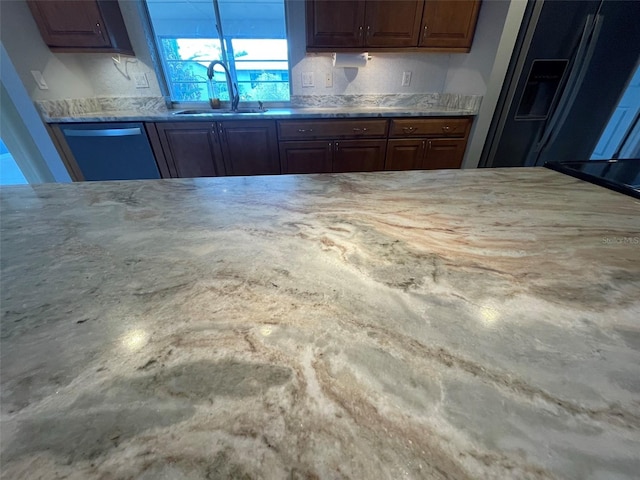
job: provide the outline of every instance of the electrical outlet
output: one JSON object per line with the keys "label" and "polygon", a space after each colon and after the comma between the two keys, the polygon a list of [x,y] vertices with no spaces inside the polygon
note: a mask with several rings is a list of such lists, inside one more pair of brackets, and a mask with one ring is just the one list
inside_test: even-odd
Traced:
{"label": "electrical outlet", "polygon": [[149,85],[146,73],[142,72],[143,73],[134,73],[133,76],[136,88],[149,88]]}
{"label": "electrical outlet", "polygon": [[329,72],[325,74],[325,87],[328,88],[332,87],[333,85],[333,79],[332,72]]}
{"label": "electrical outlet", "polygon": [[48,90],[48,86],[44,79],[43,74],[39,71],[31,71],[31,73],[39,89],[44,90]]}
{"label": "electrical outlet", "polygon": [[408,71],[404,71],[402,77],[402,86],[410,86],[411,80],[412,72]]}
{"label": "electrical outlet", "polygon": [[302,87],[313,87],[314,85],[314,73],[312,72],[303,72],[302,75]]}

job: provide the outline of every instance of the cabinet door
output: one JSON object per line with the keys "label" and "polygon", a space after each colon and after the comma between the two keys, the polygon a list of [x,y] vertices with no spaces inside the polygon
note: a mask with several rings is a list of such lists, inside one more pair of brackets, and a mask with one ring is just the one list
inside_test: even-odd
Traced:
{"label": "cabinet door", "polygon": [[332,158],[333,142],[327,141],[301,141],[297,142],[280,142],[280,156],[282,173],[289,174],[314,173],[330,173],[332,170]]}
{"label": "cabinet door", "polygon": [[51,46],[70,46],[70,41],[74,46],[83,47],[106,47],[111,44],[104,28],[104,22],[96,1],[80,1],[50,0],[48,1],[30,1],[29,6],[42,34],[44,42]]}
{"label": "cabinet door", "polygon": [[248,175],[281,174],[275,121],[266,120],[262,121],[227,121],[219,123],[219,132],[221,140],[225,169],[228,175]]}
{"label": "cabinet door", "polygon": [[367,2],[365,20],[366,27],[365,36],[365,45],[373,47],[417,47],[420,28],[420,23],[424,1],[371,1]]}
{"label": "cabinet door", "polygon": [[134,55],[118,3],[114,0],[29,0],[28,5],[37,24],[44,42],[54,51],[73,51],[116,52]]}
{"label": "cabinet door", "polygon": [[427,140],[427,148],[424,161],[423,168],[428,169],[456,169],[460,168],[464,155],[466,144],[466,139],[435,139],[433,140]]}
{"label": "cabinet door", "polygon": [[480,6],[480,0],[460,0],[456,1],[444,0],[426,0],[423,13],[422,24],[422,32],[420,38],[419,46],[441,48],[455,48],[461,51],[470,51]]}
{"label": "cabinet door", "polygon": [[215,124],[207,122],[181,122],[179,123],[157,123],[156,127],[162,148],[172,177],[187,178],[213,176],[220,176],[225,174],[221,159],[221,153],[217,135],[215,131]]}
{"label": "cabinet door", "polygon": [[414,170],[423,168],[423,158],[425,153],[426,141],[423,139],[392,139],[388,141],[385,163],[385,170]]}
{"label": "cabinet door", "polygon": [[365,1],[333,0],[310,0],[306,2],[307,47],[358,47],[364,44],[364,29]]}
{"label": "cabinet door", "polygon": [[343,140],[335,142],[333,162],[333,172],[359,172],[383,170],[384,166],[386,146],[387,140]]}

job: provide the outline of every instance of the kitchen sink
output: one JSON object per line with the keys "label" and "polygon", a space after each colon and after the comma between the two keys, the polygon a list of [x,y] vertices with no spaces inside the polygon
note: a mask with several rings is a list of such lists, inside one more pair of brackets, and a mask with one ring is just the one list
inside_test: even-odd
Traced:
{"label": "kitchen sink", "polygon": [[192,109],[180,110],[172,113],[172,115],[198,115],[202,116],[207,115],[228,115],[251,114],[259,114],[264,113],[268,111],[267,109],[251,108],[240,108],[234,111],[230,109]]}

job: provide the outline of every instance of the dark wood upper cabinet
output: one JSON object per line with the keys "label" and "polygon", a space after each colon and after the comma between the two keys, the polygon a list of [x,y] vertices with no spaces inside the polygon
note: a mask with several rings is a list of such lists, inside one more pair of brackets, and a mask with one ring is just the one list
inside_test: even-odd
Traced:
{"label": "dark wood upper cabinet", "polygon": [[454,49],[467,53],[471,48],[480,6],[480,0],[459,0],[455,1],[445,0],[425,0],[422,22],[422,32],[420,36],[419,46],[443,49]]}
{"label": "dark wood upper cabinet", "polygon": [[307,51],[328,51],[353,50],[366,48],[370,51],[394,51],[402,49],[413,51],[439,51],[466,52],[470,50],[481,0],[372,0],[358,1],[306,0]]}
{"label": "dark wood upper cabinet", "polygon": [[43,39],[52,51],[67,52],[110,52],[134,55],[117,0],[29,0],[28,4]]}
{"label": "dark wood upper cabinet", "polygon": [[352,1],[316,0],[306,2],[306,13],[307,45],[321,47],[356,47],[363,46],[364,34],[365,1]]}
{"label": "dark wood upper cabinet", "polygon": [[243,120],[219,122],[219,132],[226,171],[227,175],[254,175],[277,174],[281,173],[279,157],[278,144],[275,121],[265,120],[247,121]]}
{"label": "dark wood upper cabinet", "polygon": [[366,3],[365,25],[365,45],[371,47],[409,47],[416,46],[418,41],[421,17],[423,6],[422,0],[418,1],[370,1]]}

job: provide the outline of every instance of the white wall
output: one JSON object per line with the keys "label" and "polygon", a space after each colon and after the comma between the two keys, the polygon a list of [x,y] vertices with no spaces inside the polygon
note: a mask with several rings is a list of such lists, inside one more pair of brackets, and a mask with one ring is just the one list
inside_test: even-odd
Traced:
{"label": "white wall", "polygon": [[[287,19],[289,35],[292,91],[294,95],[417,93],[443,92],[484,95],[486,90],[509,4],[508,0],[483,0],[472,50],[467,54],[405,53],[374,54],[367,67],[359,70],[334,69],[328,54],[305,54],[304,1],[292,0],[287,3]],[[137,1],[120,0],[121,9],[137,58],[125,60],[118,67],[130,75],[128,79],[116,68],[110,54],[52,54],[42,40],[25,0],[2,0],[0,4],[2,41],[32,99],[36,100],[101,96],[160,96],[161,92],[153,67],[150,53],[139,16]],[[29,70],[41,70],[49,86],[49,90],[38,90]],[[149,80],[149,88],[137,89],[130,74],[145,71]],[[315,87],[303,88],[301,84],[301,72],[314,72]],[[401,87],[402,71],[412,71],[412,80],[410,87]],[[333,88],[324,88],[324,76],[328,71],[333,73]]]}
{"label": "white wall", "polygon": [[[65,98],[79,98],[93,95],[94,90],[77,54],[53,54],[44,43],[34,20],[24,0],[11,0],[9,1],[0,1],[0,38],[16,70],[31,98],[35,100],[43,100]],[[32,70],[41,71],[49,87],[49,90],[39,90],[30,72]]]}
{"label": "white wall", "polygon": [[[67,98],[80,98],[100,96],[162,96],[152,64],[150,53],[139,16],[136,1],[122,0],[120,4],[123,16],[136,57],[121,57],[120,70],[129,75],[129,79],[117,69],[112,59],[113,54],[91,53],[52,53],[43,41],[25,0],[0,0],[0,38],[24,85],[33,100],[49,100]],[[149,81],[149,88],[136,89],[132,74],[137,72],[145,72]],[[49,90],[39,90],[30,72],[32,70],[41,71],[49,87]]]}
{"label": "white wall", "polygon": [[[290,45],[290,55],[292,91],[294,95],[354,94],[431,93],[454,93],[484,95],[492,68],[509,5],[509,0],[484,0],[481,7],[473,45],[469,54],[419,53],[400,53],[370,54],[373,58],[366,67],[357,70],[351,69],[333,68],[329,54],[305,54],[305,26],[304,1],[290,0],[287,6],[287,20]],[[315,87],[302,87],[301,80],[302,72],[314,72]],[[400,86],[403,71],[412,71],[411,85],[407,87]],[[324,87],[324,75],[330,71],[333,75],[333,87],[329,88]]]}
{"label": "white wall", "polygon": [[0,136],[5,141],[22,172],[30,183],[55,182],[67,182],[71,181],[59,155],[50,138],[17,72],[1,41],[0,44],[0,121]]}

